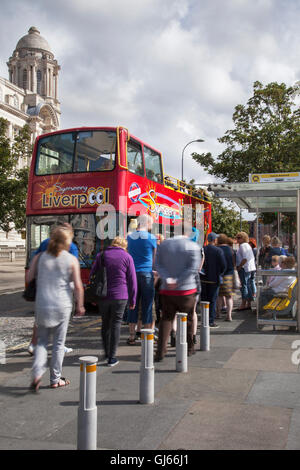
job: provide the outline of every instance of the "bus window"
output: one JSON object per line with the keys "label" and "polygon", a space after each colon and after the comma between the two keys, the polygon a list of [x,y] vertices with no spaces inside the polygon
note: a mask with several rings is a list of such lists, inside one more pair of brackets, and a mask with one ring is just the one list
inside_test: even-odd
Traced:
{"label": "bus window", "polygon": [[97,131],[89,131],[87,132],[78,132],[76,139],[76,151],[74,169],[75,172],[86,172],[112,170],[115,166],[116,132]]}
{"label": "bus window", "polygon": [[50,215],[52,216],[29,216],[27,219],[27,233],[31,235],[28,238],[28,263],[31,260],[35,252],[39,247],[42,241],[50,237],[51,231],[53,227],[60,223],[68,222],[68,216]]}
{"label": "bus window", "polygon": [[141,176],[144,176],[144,168],[143,163],[141,146],[138,143],[131,141],[127,143],[127,160],[128,170],[131,172]]}
{"label": "bus window", "polygon": [[160,154],[145,146],[144,147],[144,153],[146,172],[146,177],[156,182],[161,183],[163,182],[162,171],[161,160],[161,156]]}
{"label": "bus window", "polygon": [[73,228],[74,232],[74,242],[77,246],[79,255],[79,260],[81,267],[86,267],[90,268],[96,256],[96,254],[99,250],[99,246],[96,245],[98,241],[96,235],[96,219],[95,214],[72,214],[70,218],[70,222]]}
{"label": "bus window", "polygon": [[37,155],[36,172],[37,175],[43,175],[63,173],[67,173],[72,172],[74,142],[72,133],[68,133],[66,134],[58,134],[43,138],[39,140]]}

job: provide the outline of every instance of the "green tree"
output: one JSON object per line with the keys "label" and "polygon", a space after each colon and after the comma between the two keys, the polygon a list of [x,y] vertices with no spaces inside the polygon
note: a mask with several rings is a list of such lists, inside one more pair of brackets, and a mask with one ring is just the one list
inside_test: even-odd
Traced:
{"label": "green tree", "polygon": [[[20,131],[19,135],[11,142],[7,135],[8,121],[0,117],[0,228],[7,232],[11,229],[12,222],[17,230],[19,230],[25,227],[25,213],[29,171],[27,163],[32,151],[31,138],[29,126],[25,125]],[[26,167],[18,170],[16,169],[19,159],[23,159]]]}
{"label": "green tree", "polygon": [[[250,173],[266,173],[300,171],[300,109],[295,104],[295,97],[300,94],[300,82],[296,83],[294,86],[288,87],[283,83],[279,84],[275,82],[270,83],[264,87],[261,82],[255,81],[253,88],[253,95],[248,101],[246,106],[240,104],[235,107],[233,118],[234,128],[225,132],[225,135],[217,140],[226,147],[221,154],[214,158],[211,153],[193,154],[193,159],[204,167],[208,173],[229,183],[238,182],[247,182]],[[276,222],[275,214],[265,213],[260,215],[265,224]],[[292,214],[284,214],[284,227],[290,229],[294,226]]]}
{"label": "green tree", "polygon": [[[220,199],[212,196],[212,230],[216,233],[223,233],[230,237],[235,237],[237,233],[241,230],[240,221],[240,212],[235,209],[233,203],[228,203],[226,204]],[[242,221],[242,231],[249,233],[249,225],[247,221]]]}
{"label": "green tree", "polygon": [[273,82],[264,87],[260,82],[256,81],[253,87],[253,95],[248,101],[246,106],[240,104],[235,107],[233,118],[234,128],[225,132],[224,136],[217,140],[226,147],[215,159],[211,153],[192,154],[194,160],[200,164],[208,173],[221,179],[226,182],[247,182],[249,173],[260,173],[300,171],[300,111],[294,101],[295,97],[300,91],[300,83],[288,88],[284,83],[280,84]]}

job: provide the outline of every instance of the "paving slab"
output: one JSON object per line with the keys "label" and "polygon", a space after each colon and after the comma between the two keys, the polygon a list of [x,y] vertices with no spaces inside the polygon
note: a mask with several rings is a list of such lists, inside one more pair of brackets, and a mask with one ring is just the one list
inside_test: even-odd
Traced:
{"label": "paving slab", "polygon": [[177,374],[171,382],[163,388],[157,396],[160,400],[179,400],[185,399],[198,400],[207,397],[213,397],[217,400],[226,401],[236,401],[241,402],[245,400],[257,376],[257,371],[249,371],[225,369],[198,369],[194,368],[185,374]]}
{"label": "paving slab", "polygon": [[293,410],[290,424],[290,428],[286,446],[286,450],[300,450],[300,409],[298,408]]}
{"label": "paving slab", "polygon": [[295,345],[299,350],[300,338],[300,337],[298,333],[294,333],[293,335],[289,334],[283,335],[277,335],[274,339],[274,341],[272,345],[272,348],[277,349],[286,349],[291,351],[291,353],[293,349],[292,346],[295,341],[299,341],[299,343]]}
{"label": "paving slab", "polygon": [[211,335],[211,348],[225,347],[238,348],[271,348],[276,338],[269,335],[247,334],[226,334],[225,335],[223,331],[218,334]]}
{"label": "paving slab", "polygon": [[291,352],[287,350],[263,349],[238,349],[232,356],[224,366],[224,368],[230,368],[250,370],[265,371],[291,372],[296,373],[299,367],[293,364],[291,360]]}
{"label": "paving slab", "polygon": [[195,403],[184,417],[171,432],[160,448],[167,449],[214,450],[226,449],[231,450],[267,450],[284,449],[287,442],[291,410],[283,408],[261,406],[228,402],[222,403],[212,400],[202,400]]}
{"label": "paving slab", "polygon": [[292,373],[260,372],[247,398],[247,403],[252,403],[270,406],[275,406],[289,408],[299,408],[300,412],[300,374],[296,373]]}

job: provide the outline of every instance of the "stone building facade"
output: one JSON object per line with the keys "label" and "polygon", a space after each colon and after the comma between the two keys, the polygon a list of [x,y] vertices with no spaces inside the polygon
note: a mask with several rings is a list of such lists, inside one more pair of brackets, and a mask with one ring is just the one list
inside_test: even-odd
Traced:
{"label": "stone building facade", "polygon": [[[41,35],[36,27],[31,27],[26,35],[19,40],[13,53],[7,62],[9,79],[0,77],[0,117],[7,119],[9,123],[8,135],[11,140],[26,123],[30,126],[33,142],[38,135],[54,131],[60,127],[60,103],[58,99],[58,79],[60,67],[55,59],[48,43]],[[4,245],[12,247],[25,243],[13,229],[8,235],[0,231],[0,246]],[[18,169],[31,162],[21,160],[18,164]]]}

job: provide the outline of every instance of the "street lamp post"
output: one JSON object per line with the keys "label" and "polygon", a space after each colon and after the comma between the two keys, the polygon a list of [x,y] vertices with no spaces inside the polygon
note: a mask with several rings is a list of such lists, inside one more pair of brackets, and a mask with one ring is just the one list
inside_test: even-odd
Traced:
{"label": "street lamp post", "polygon": [[182,182],[183,180],[183,165],[184,155],[184,151],[188,145],[192,144],[190,143],[199,142],[204,142],[204,140],[202,139],[195,139],[197,140],[193,140],[186,144],[182,151],[182,160],[181,177]]}

